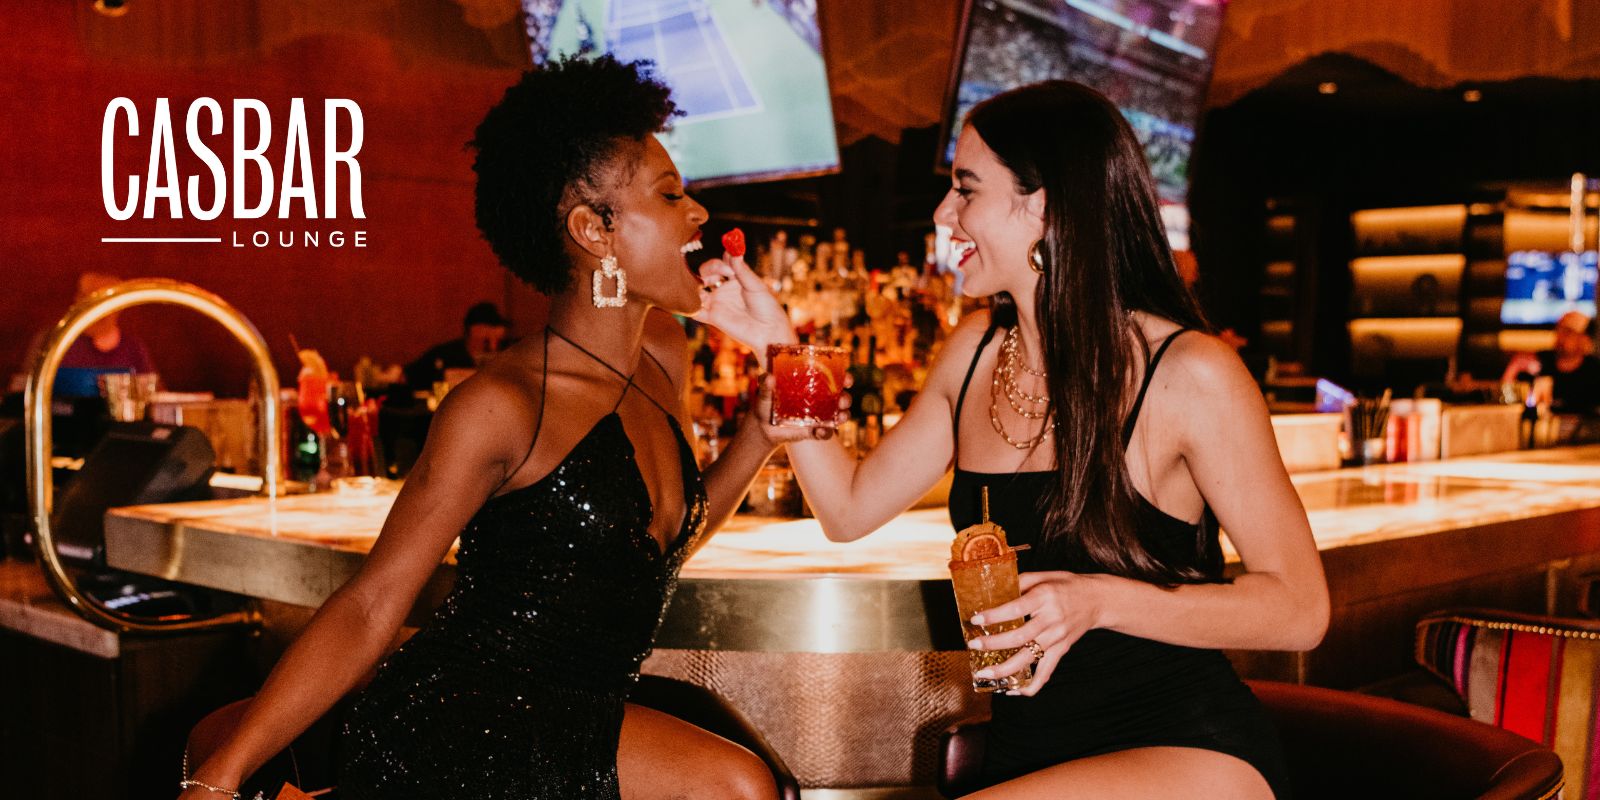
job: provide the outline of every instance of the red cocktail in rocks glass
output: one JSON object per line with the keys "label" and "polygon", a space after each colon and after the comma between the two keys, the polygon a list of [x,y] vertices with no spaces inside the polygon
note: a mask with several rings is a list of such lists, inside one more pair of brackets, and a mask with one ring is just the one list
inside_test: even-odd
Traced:
{"label": "red cocktail in rocks glass", "polygon": [[835,427],[840,410],[839,401],[844,388],[849,364],[849,353],[847,348],[804,344],[773,344],[768,347],[768,362],[775,384],[771,407],[770,424],[791,427]]}

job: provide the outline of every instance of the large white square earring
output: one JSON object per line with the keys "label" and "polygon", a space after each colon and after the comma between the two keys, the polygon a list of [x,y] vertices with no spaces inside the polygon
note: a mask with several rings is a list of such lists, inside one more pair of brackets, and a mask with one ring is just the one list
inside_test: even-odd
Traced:
{"label": "large white square earring", "polygon": [[[601,270],[592,273],[592,302],[596,308],[623,307],[627,301],[627,287],[625,273],[619,268],[617,257],[608,254],[601,259]],[[609,278],[616,281],[615,295],[607,295],[604,290],[604,281]]]}

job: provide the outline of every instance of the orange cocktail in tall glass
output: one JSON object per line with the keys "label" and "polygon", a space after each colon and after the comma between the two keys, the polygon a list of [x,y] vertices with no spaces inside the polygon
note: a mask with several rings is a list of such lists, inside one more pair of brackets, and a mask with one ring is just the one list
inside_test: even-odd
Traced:
{"label": "orange cocktail in tall glass", "polygon": [[[952,546],[952,558],[949,564],[954,592],[965,641],[994,635],[1020,627],[1024,619],[1012,619],[984,625],[974,625],[971,621],[975,615],[1019,598],[1017,551],[1026,547],[1008,547],[1003,529],[989,520],[987,487],[982,487],[982,521],[959,532]],[[1031,681],[1033,668],[1031,664],[1016,673],[998,678],[972,678],[973,688],[980,692],[1008,691],[1025,687]],[[999,665],[1017,653],[1022,648],[1010,648],[999,650],[969,650],[971,672]]]}

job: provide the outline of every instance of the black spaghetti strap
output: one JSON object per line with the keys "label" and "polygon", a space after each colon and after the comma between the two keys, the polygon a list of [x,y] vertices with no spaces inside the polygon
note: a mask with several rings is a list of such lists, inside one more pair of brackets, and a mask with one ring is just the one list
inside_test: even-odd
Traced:
{"label": "black spaghetti strap", "polygon": [[1163,356],[1172,343],[1181,335],[1191,329],[1181,328],[1168,336],[1147,362],[1141,386],[1124,424],[1122,437],[1124,448],[1129,444],[1148,389],[1151,383],[1154,372]]}
{"label": "black spaghetti strap", "polygon": [[[671,374],[660,360],[652,354],[648,348],[642,348],[643,353],[653,362],[666,380],[669,386],[674,386]],[[647,392],[641,389],[640,393],[648,400],[669,417],[673,423],[677,425],[677,416],[670,410],[660,404]]]}
{"label": "black spaghetti strap", "polygon": [[648,348],[642,347],[641,350],[656,366],[665,378],[671,383],[671,374],[660,360],[655,357]]}
{"label": "black spaghetti strap", "polygon": [[541,363],[541,397],[534,430],[532,440],[522,460],[512,470],[508,471],[498,486],[491,492],[491,496],[498,495],[500,491],[521,469],[531,457],[538,439],[541,432],[547,396],[549,340],[549,329],[546,328],[543,338],[543,355]]}
{"label": "black spaghetti strap", "polygon": [[959,391],[952,421],[953,440],[953,453],[952,466],[959,469],[959,424],[966,394],[978,362],[983,352],[991,341],[999,326],[993,322],[991,317],[991,321],[976,349]]}
{"label": "black spaghetti strap", "polygon": [[[615,413],[619,410],[622,403],[625,399],[628,393],[633,386],[634,379],[634,375],[627,375],[623,389],[619,396],[610,413]],[[648,400],[648,395],[644,395],[646,396]]]}
{"label": "black spaghetti strap", "polygon": [[[634,386],[634,374],[624,373],[611,365],[584,347],[552,327],[547,326],[547,332],[552,333],[592,360],[616,375],[625,379],[625,384],[622,392],[610,413],[616,413],[625,399],[629,390]],[[656,400],[648,392],[640,391],[641,395],[665,414],[676,424],[676,415]],[[641,348],[646,355],[666,374],[665,367],[646,349]],[[670,384],[670,374],[668,380]]]}

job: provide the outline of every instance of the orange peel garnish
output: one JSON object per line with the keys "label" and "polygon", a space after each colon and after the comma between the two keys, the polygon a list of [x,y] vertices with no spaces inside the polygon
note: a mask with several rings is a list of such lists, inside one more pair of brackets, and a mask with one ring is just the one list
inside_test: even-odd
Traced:
{"label": "orange peel garnish", "polygon": [[964,529],[957,534],[951,546],[951,561],[971,561],[1000,556],[1011,549],[1008,545],[1005,532],[1000,526],[991,522],[982,522]]}

